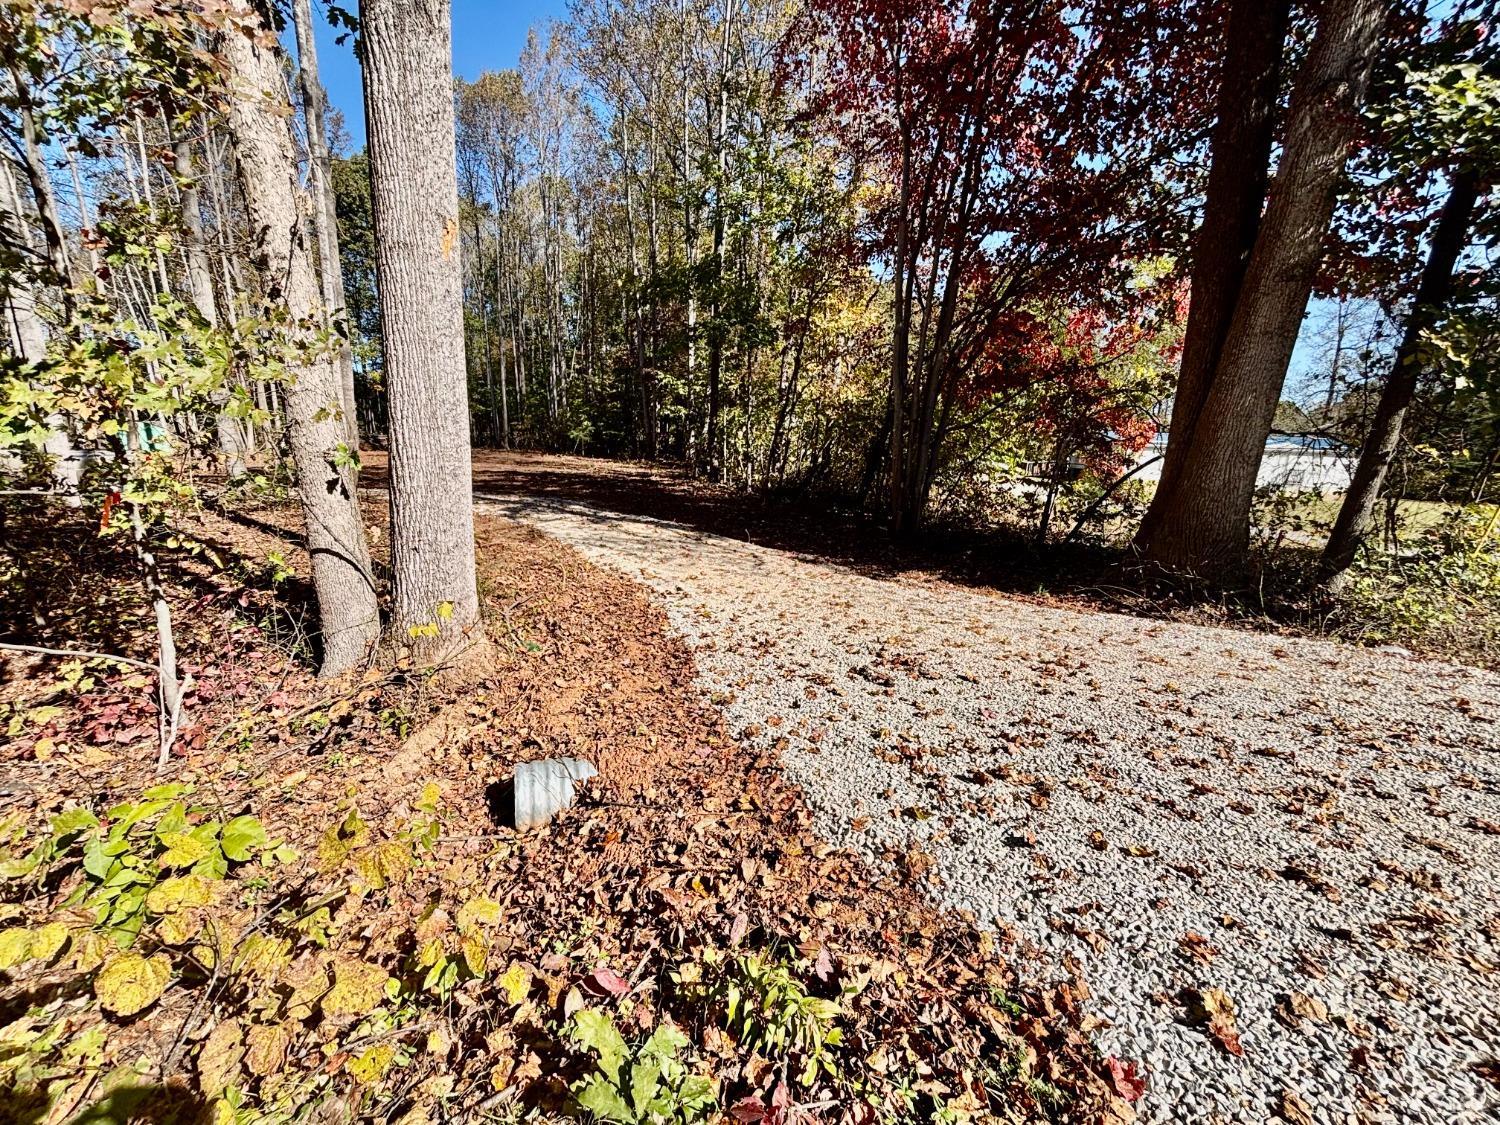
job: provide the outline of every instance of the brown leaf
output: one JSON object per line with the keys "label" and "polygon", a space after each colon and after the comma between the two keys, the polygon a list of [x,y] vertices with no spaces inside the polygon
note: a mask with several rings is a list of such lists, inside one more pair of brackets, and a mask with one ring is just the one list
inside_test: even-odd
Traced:
{"label": "brown leaf", "polygon": [[1185,956],[1205,964],[1210,963],[1221,951],[1215,946],[1203,935],[1190,931],[1182,936],[1179,940],[1179,945]]}
{"label": "brown leaf", "polygon": [[1297,1028],[1304,1019],[1316,1023],[1327,1023],[1329,1016],[1328,1008],[1322,1001],[1297,991],[1292,991],[1279,996],[1276,1012],[1277,1018],[1288,1027]]}
{"label": "brown leaf", "polygon": [[1277,1112],[1280,1117],[1290,1125],[1315,1125],[1315,1121],[1310,1107],[1298,1094],[1289,1088],[1283,1088],[1280,1094]]}
{"label": "brown leaf", "polygon": [[1183,995],[1190,1016],[1205,1028],[1210,1037],[1227,1053],[1237,1057],[1244,1055],[1244,1050],[1239,1038],[1233,1002],[1221,988],[1185,989]]}

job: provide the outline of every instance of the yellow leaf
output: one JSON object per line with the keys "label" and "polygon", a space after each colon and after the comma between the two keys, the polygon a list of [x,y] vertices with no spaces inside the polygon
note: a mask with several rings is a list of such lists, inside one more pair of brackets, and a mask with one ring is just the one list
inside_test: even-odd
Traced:
{"label": "yellow leaf", "polygon": [[197,875],[190,875],[166,878],[146,893],[145,902],[147,910],[155,914],[174,913],[188,908],[210,905],[214,899],[214,890],[209,880]]}
{"label": "yellow leaf", "polygon": [[167,914],[158,922],[157,931],[163,943],[170,946],[186,944],[196,938],[202,931],[204,923],[201,913],[197,911]]}
{"label": "yellow leaf", "polygon": [[437,616],[442,620],[446,621],[452,618],[454,609],[453,602],[445,601],[438,604],[436,608]]}
{"label": "yellow leaf", "polygon": [[66,926],[60,922],[53,922],[32,931],[30,938],[30,956],[36,960],[51,961],[61,950],[68,940],[69,932]]}
{"label": "yellow leaf", "polygon": [[459,929],[467,929],[477,924],[494,925],[500,921],[502,912],[500,904],[493,899],[483,896],[479,896],[465,902],[458,911],[456,920]]}
{"label": "yellow leaf", "polygon": [[532,975],[526,967],[517,962],[513,962],[499,979],[499,985],[505,993],[510,1004],[515,1005],[524,1001],[530,990]]}
{"label": "yellow leaf", "polygon": [[291,1031],[283,1024],[258,1024],[250,1027],[247,1033],[247,1048],[245,1060],[248,1069],[257,1076],[264,1077],[280,1071],[284,1066],[286,1054],[291,1038]]}
{"label": "yellow leaf", "polygon": [[105,935],[94,931],[84,931],[74,936],[73,945],[73,964],[75,969],[84,973],[90,972],[100,965],[110,950],[111,943]]}
{"label": "yellow leaf", "polygon": [[347,1066],[348,1072],[359,1083],[368,1085],[378,1081],[384,1074],[394,1056],[394,1047],[389,1044],[378,1044],[367,1049],[358,1056],[350,1060]]}
{"label": "yellow leaf", "polygon": [[210,849],[203,841],[188,833],[181,832],[163,833],[160,840],[167,848],[158,858],[158,863],[161,868],[188,867],[208,855]]}
{"label": "yellow leaf", "polygon": [[334,984],[322,1001],[322,1009],[327,1016],[366,1014],[384,999],[384,990],[388,975],[383,968],[357,959],[350,958],[337,960],[334,965]]}
{"label": "yellow leaf", "polygon": [[14,968],[30,958],[31,934],[25,927],[11,927],[0,931],[0,970]]}
{"label": "yellow leaf", "polygon": [[461,948],[466,963],[470,971],[477,976],[483,975],[487,966],[489,948],[488,943],[481,934],[471,931],[464,934],[461,940]]}
{"label": "yellow leaf", "polygon": [[95,993],[105,1009],[118,1015],[131,1015],[150,1006],[163,994],[171,975],[171,961],[165,954],[157,954],[149,958],[133,952],[125,952],[110,958],[100,970],[94,981]]}
{"label": "yellow leaf", "polygon": [[281,972],[290,962],[291,943],[289,939],[256,933],[249,936],[241,945],[235,956],[234,963],[237,972],[272,982],[277,980]]}

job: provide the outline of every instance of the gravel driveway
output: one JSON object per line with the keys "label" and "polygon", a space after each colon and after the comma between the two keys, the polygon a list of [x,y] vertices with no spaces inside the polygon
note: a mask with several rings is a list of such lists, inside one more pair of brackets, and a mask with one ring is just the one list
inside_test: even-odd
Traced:
{"label": "gravel driveway", "polygon": [[638,578],[658,594],[674,626],[697,648],[701,685],[747,742],[780,745],[788,775],[804,786],[826,837],[876,858],[931,866],[935,896],[1019,937],[1022,969],[1055,980],[1074,968],[1088,987],[1104,1051],[1135,1062],[1149,1083],[1138,1108],[1152,1121],[1432,1122],[1496,1121],[1500,1105],[1500,675],[1342,645],[1054,608],[921,579],[876,578],[688,528],[569,503],[505,497],[486,507],[537,525],[592,560]]}

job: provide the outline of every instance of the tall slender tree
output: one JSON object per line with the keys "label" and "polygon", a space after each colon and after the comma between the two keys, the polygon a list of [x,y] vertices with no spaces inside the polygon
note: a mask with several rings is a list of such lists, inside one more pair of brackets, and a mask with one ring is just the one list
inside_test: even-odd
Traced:
{"label": "tall slender tree", "polygon": [[[310,0],[293,0],[294,30],[298,60],[298,82],[303,106],[310,170],[310,183],[313,200],[312,219],[319,246],[319,276],[325,309],[331,321],[342,321],[347,315],[339,246],[330,152],[327,140],[327,99],[319,74]],[[346,327],[340,335],[337,358],[339,368],[343,406],[350,447],[357,449],[359,438],[352,350],[349,346]]]}
{"label": "tall slender tree", "polygon": [[221,35],[221,48],[232,82],[227,118],[237,160],[265,299],[273,316],[283,308],[293,333],[304,336],[305,358],[293,367],[285,395],[289,439],[306,526],[306,534],[320,616],[323,651],[320,674],[327,676],[346,671],[365,657],[379,634],[379,613],[363,527],[356,501],[352,453],[339,411],[343,394],[336,364],[317,340],[323,309],[311,248],[305,243],[298,205],[295,158],[277,42],[264,9],[250,0],[232,0],[230,28]]}
{"label": "tall slender tree", "polygon": [[367,0],[361,10],[363,74],[390,431],[393,606],[392,622],[398,642],[410,644],[417,658],[430,663],[445,659],[479,638],[480,628],[475,566],[452,76],[449,0]]}

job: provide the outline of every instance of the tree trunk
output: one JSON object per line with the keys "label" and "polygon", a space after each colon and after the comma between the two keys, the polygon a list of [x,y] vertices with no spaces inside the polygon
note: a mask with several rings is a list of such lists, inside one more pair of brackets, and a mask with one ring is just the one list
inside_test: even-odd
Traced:
{"label": "tree trunk", "polygon": [[[0,289],[0,303],[3,307],[6,321],[8,343],[14,355],[29,364],[38,364],[44,359],[49,336],[46,324],[37,313],[34,290],[23,271],[11,271],[4,278],[6,288]],[[30,239],[26,234],[8,162],[0,157],[0,230],[14,246],[30,246]]]}
{"label": "tree trunk", "polygon": [[[336,451],[347,439],[346,427],[330,408],[342,402],[337,364],[314,352],[310,358],[292,365],[285,400],[289,440],[307,527],[307,538],[322,627],[322,676],[336,675],[363,660],[379,634],[379,614],[363,528],[356,501],[353,468]],[[302,240],[297,205],[295,161],[286,103],[277,96],[284,88],[273,38],[248,0],[238,0],[230,6],[239,26],[221,37],[222,52],[236,86],[228,115],[266,302],[284,306],[294,323],[321,323],[321,298],[309,248]]]}
{"label": "tree trunk", "polygon": [[1194,250],[1190,308],[1161,477],[1136,539],[1138,547],[1148,546],[1179,479],[1227,332],[1256,240],[1268,181],[1290,0],[1235,0],[1228,16],[1204,210]]}
{"label": "tree trunk", "polygon": [[1451,292],[1454,267],[1465,246],[1467,233],[1480,193],[1479,179],[1471,169],[1454,173],[1449,194],[1432,235],[1428,258],[1415,293],[1403,336],[1350,485],[1321,560],[1322,577],[1331,590],[1337,590],[1373,524],[1376,506],[1390,465],[1399,446],[1405,415],[1413,398],[1422,369],[1421,354],[1424,332],[1434,324]]}
{"label": "tree trunk", "polygon": [[[293,0],[294,29],[298,60],[298,79],[303,105],[309,155],[311,188],[313,199],[312,219],[318,240],[320,264],[319,276],[325,309],[330,322],[341,322],[347,315],[339,247],[330,153],[325,138],[326,96],[320,82],[310,0]],[[343,406],[350,448],[357,451],[359,441],[353,360],[345,329],[340,331],[337,357]]]}
{"label": "tree trunk", "polygon": [[1387,13],[1385,0],[1329,0],[1322,10],[1317,31],[1292,98],[1282,158],[1214,376],[1182,462],[1178,484],[1163,501],[1159,524],[1147,548],[1147,558],[1167,568],[1217,580],[1238,577],[1247,562],[1250,512],[1258,470],[1332,216],[1338,186],[1370,70],[1375,44]]}
{"label": "tree trunk", "polygon": [[[209,326],[217,326],[220,322],[214,295],[211,266],[205,246],[200,197],[189,140],[186,136],[173,132],[174,173],[179,185],[180,220],[183,234],[189,297],[195,308]],[[216,434],[228,477],[233,481],[246,473],[245,455],[248,444],[242,422],[224,411],[231,397],[231,388],[225,387],[215,392],[214,401],[219,410],[216,420]],[[172,126],[169,108],[166,115],[169,130]]]}
{"label": "tree trunk", "polygon": [[436,663],[481,638],[475,568],[467,391],[465,371],[453,99],[451,85],[451,33],[449,0],[367,0],[362,7],[363,69],[376,249],[389,410],[394,625],[399,643],[411,643],[418,660]]}

